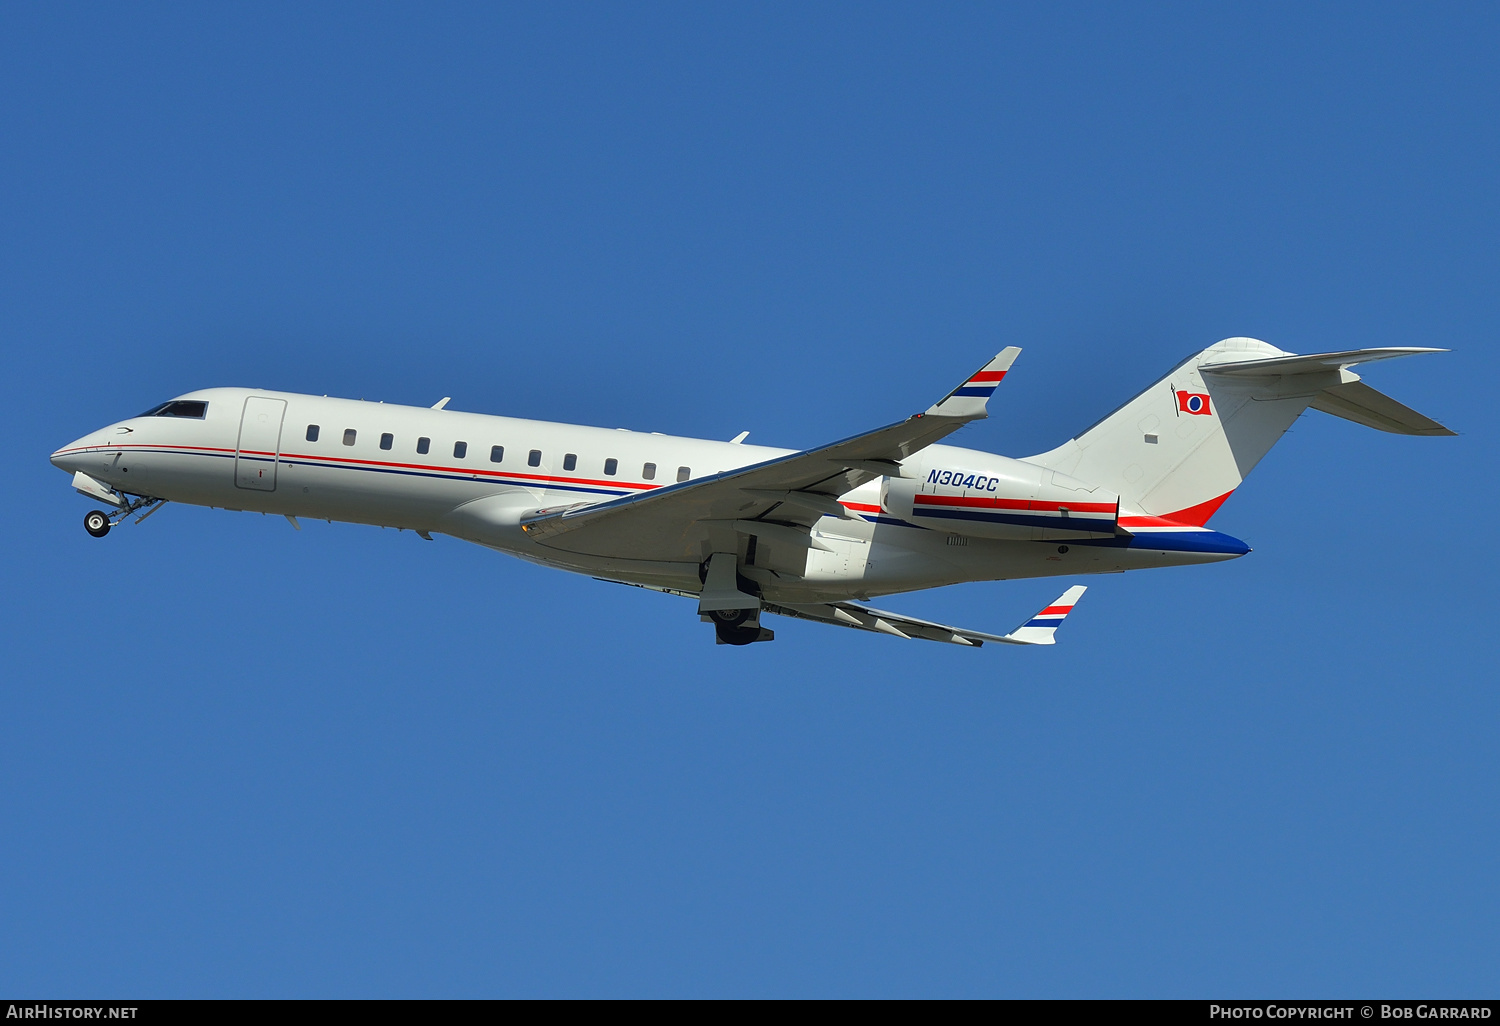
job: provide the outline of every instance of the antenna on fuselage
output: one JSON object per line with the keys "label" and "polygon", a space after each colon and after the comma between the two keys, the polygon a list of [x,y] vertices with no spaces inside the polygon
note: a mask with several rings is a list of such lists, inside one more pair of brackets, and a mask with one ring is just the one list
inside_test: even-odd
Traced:
{"label": "antenna on fuselage", "polygon": [[451,397],[444,397],[430,408],[438,411],[444,409],[451,399]]}

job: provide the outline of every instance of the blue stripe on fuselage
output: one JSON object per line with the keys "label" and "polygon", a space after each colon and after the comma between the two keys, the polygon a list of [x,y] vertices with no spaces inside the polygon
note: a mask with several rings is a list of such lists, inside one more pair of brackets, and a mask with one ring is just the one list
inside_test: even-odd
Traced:
{"label": "blue stripe on fuselage", "polygon": [[508,479],[489,475],[477,476],[460,468],[444,471],[424,471],[383,466],[351,465],[338,462],[270,457],[231,452],[207,452],[192,450],[155,449],[137,451],[144,455],[204,456],[239,460],[243,462],[277,463],[284,466],[298,465],[311,468],[371,472],[453,481],[484,483],[546,491],[564,490],[617,497],[637,493],[621,490],[568,484]]}
{"label": "blue stripe on fuselage", "polygon": [[617,497],[633,493],[612,489],[563,484],[555,482],[543,482],[508,480],[502,477],[487,475],[478,476],[458,468],[450,471],[434,472],[376,466],[353,466],[296,460],[281,459],[280,463],[287,465],[302,465],[321,469],[354,470],[408,476],[431,478],[442,480],[486,483],[540,490],[565,490],[613,496]]}
{"label": "blue stripe on fuselage", "polygon": [[919,518],[956,519],[992,523],[1087,532],[1109,533],[1114,530],[1113,520],[1095,520],[1084,517],[1071,517],[1032,515],[1016,513],[1003,513],[966,509],[944,509],[922,505],[913,511],[913,516]]}
{"label": "blue stripe on fuselage", "polygon": [[[1173,531],[1144,533],[1127,537],[1121,536],[1069,540],[1068,544],[1105,546],[1176,552],[1196,552],[1242,556],[1252,550],[1241,540],[1216,531]],[[1113,528],[1110,521],[1087,519],[1083,517],[1052,517],[973,510],[962,510],[921,507],[913,513],[915,517],[963,520],[1083,532],[1094,531],[1102,533]]]}

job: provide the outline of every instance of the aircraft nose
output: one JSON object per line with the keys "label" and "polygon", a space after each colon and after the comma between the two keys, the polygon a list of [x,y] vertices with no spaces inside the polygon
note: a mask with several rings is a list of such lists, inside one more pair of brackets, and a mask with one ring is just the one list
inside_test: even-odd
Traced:
{"label": "aircraft nose", "polygon": [[82,469],[86,452],[99,444],[92,434],[78,439],[54,452],[50,457],[50,462],[56,467],[67,472],[72,473]]}

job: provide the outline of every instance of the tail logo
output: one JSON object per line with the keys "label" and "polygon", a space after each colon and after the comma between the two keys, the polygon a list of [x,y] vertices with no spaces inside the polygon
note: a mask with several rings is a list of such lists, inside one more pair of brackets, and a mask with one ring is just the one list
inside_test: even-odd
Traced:
{"label": "tail logo", "polygon": [[1195,393],[1179,390],[1176,394],[1178,401],[1179,411],[1193,415],[1211,415],[1211,398],[1209,394]]}

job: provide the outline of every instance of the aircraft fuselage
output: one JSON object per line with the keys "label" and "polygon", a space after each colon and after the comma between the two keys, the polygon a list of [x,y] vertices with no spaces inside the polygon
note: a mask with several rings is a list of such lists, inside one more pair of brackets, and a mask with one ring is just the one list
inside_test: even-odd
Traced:
{"label": "aircraft fuselage", "polygon": [[[127,494],[202,506],[447,534],[546,565],[627,583],[696,593],[703,575],[698,559],[636,559],[573,551],[532,539],[521,528],[521,516],[540,508],[607,500],[770,460],[793,450],[683,437],[253,389],[217,388],[188,393],[175,402],[204,404],[201,416],[145,415],[120,421],[80,438],[52,455],[54,465]],[[770,601],[801,602],[858,599],[970,581],[1097,573],[1218,561],[1249,551],[1234,538],[1201,529],[1187,539],[1169,533],[1077,540],[1038,528],[1025,538],[979,537],[958,519],[950,530],[918,525],[891,512],[888,481],[873,481],[839,497],[845,516],[824,516],[811,530],[812,547],[779,543],[769,526],[761,539],[762,559],[743,568]],[[1024,461],[953,446],[931,445],[901,462],[901,478],[923,483],[947,472],[991,482],[1038,471]]]}

